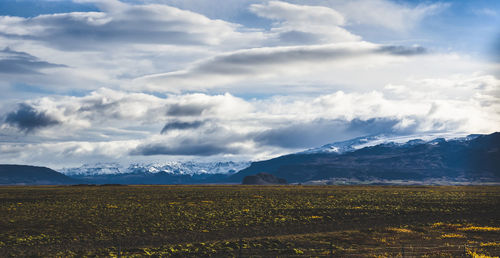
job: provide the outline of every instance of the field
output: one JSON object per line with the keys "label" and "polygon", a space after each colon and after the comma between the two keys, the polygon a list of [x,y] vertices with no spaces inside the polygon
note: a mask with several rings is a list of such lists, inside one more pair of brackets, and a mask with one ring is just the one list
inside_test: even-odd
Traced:
{"label": "field", "polygon": [[0,187],[0,257],[13,256],[143,256],[244,256],[369,256],[473,256],[483,255],[498,256],[500,252],[500,187],[493,186],[443,187],[341,186],[54,186],[50,187]]}

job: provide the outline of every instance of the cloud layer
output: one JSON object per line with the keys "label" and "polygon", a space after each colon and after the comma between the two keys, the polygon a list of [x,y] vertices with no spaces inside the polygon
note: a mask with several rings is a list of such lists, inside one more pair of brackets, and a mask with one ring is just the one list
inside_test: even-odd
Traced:
{"label": "cloud layer", "polygon": [[[112,159],[125,159],[130,155],[137,158],[164,155],[175,157],[190,156],[199,156],[216,158],[255,159],[296,151],[335,141],[373,134],[407,135],[433,133],[489,133],[495,131],[500,123],[500,99],[499,80],[492,76],[484,75],[471,75],[467,77],[453,76],[445,79],[435,78],[408,81],[406,85],[387,85],[384,90],[364,93],[348,93],[340,91],[313,97],[277,96],[267,99],[245,100],[232,95],[182,94],[170,95],[164,98],[142,93],[131,93],[102,89],[82,97],[43,98],[26,102],[6,114],[0,133],[5,159],[14,153],[26,155],[47,147],[47,155],[71,160],[80,158],[105,157]],[[21,140],[13,140],[26,132],[37,132],[26,136]],[[450,91],[457,95],[451,100],[443,94]],[[22,156],[15,156],[16,160],[23,160]]]}
{"label": "cloud layer", "polygon": [[93,6],[92,11],[61,12],[30,17],[0,16],[0,160],[4,162],[62,166],[68,164],[79,165],[84,162],[165,159],[262,159],[368,134],[387,134],[404,135],[436,133],[489,133],[497,130],[500,123],[500,81],[494,75],[499,62],[484,61],[473,54],[457,51],[463,43],[445,39],[454,32],[450,22],[456,3],[427,2],[419,3],[386,0],[322,1],[264,1],[258,0],[232,1],[222,0],[154,1],[75,0]]}
{"label": "cloud layer", "polygon": [[353,43],[341,43],[325,45],[305,46],[261,48],[237,51],[216,56],[196,63],[186,70],[146,76],[136,80],[136,86],[154,91],[178,92],[182,90],[197,90],[244,81],[260,79],[273,79],[277,77],[295,75],[299,73],[307,76],[322,67],[334,64],[342,64],[347,61],[360,63],[371,57],[387,59],[392,57],[418,55],[423,54],[427,51],[423,47],[387,46],[382,46],[364,42],[357,42]]}

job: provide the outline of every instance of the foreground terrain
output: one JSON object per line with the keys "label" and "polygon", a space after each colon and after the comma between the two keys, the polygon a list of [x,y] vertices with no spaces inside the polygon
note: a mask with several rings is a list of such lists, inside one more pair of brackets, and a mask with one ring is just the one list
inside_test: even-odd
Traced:
{"label": "foreground terrain", "polygon": [[0,187],[0,256],[164,256],[330,256],[393,256],[404,255],[453,256],[481,254],[495,256],[500,255],[500,186],[465,187],[397,187],[375,186],[233,186],[65,186],[43,187]]}

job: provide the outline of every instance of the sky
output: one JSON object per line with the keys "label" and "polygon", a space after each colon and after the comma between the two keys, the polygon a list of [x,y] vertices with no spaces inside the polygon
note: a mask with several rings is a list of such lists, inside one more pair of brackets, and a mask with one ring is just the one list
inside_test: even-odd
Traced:
{"label": "sky", "polygon": [[291,1],[231,0],[1,0],[0,8],[0,163],[41,165],[59,168],[99,162],[200,161],[245,161],[266,159],[364,135],[391,135],[395,136],[488,134],[500,129],[500,0],[431,1],[389,0],[295,0]]}

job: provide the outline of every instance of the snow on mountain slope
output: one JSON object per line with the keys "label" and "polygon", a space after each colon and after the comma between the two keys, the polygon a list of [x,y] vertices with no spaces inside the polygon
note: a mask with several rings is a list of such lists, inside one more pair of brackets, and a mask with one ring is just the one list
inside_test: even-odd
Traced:
{"label": "snow on mountain slope", "polygon": [[69,176],[83,175],[87,176],[94,175],[108,175],[126,173],[124,167],[117,163],[97,163],[92,165],[90,164],[85,164],[80,167],[74,168],[64,168],[59,170],[59,172]]}
{"label": "snow on mountain slope", "polygon": [[249,166],[251,162],[205,162],[201,163],[189,161],[187,162],[182,162],[172,161],[170,162],[145,164],[135,163],[126,166],[116,163],[99,163],[92,165],[87,164],[77,168],[64,168],[59,171],[62,173],[69,176],[83,176],[106,175],[120,174],[139,173],[157,173],[162,172],[170,174],[183,175],[206,174],[223,174],[234,173]]}
{"label": "snow on mountain slope", "polygon": [[299,154],[335,153],[340,154],[353,151],[367,147],[383,144],[410,145],[420,144],[427,142],[431,143],[435,141],[444,140],[457,140],[464,141],[476,138],[479,135],[471,135],[465,136],[465,134],[452,134],[448,133],[446,134],[436,134],[414,135],[407,135],[403,136],[397,135],[378,135],[364,136],[344,141],[327,144],[317,148],[314,148],[298,153]]}

